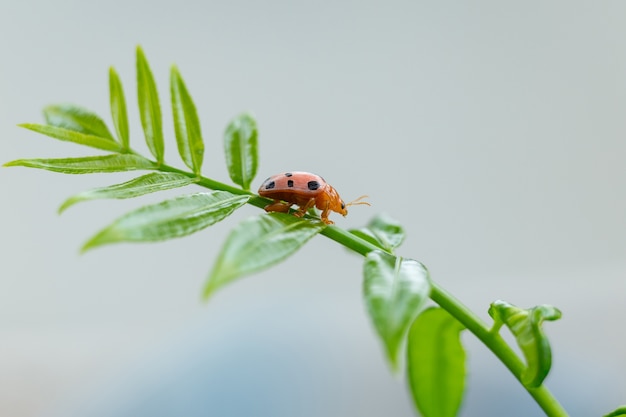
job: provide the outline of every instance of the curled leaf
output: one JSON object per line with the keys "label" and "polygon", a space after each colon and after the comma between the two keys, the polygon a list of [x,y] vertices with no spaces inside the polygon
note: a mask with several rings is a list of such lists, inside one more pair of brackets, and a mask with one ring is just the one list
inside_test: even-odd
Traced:
{"label": "curled leaf", "polygon": [[195,105],[177,68],[174,65],[171,70],[170,83],[172,107],[173,112],[175,132],[179,153],[184,162],[196,175],[200,175],[201,168],[203,160],[204,148],[203,140],[201,134],[200,124]]}
{"label": "curled leaf", "polygon": [[405,339],[407,331],[430,292],[430,286],[428,272],[422,264],[414,260],[406,259],[374,250],[367,255],[364,266],[364,279],[363,288],[364,298],[370,317],[379,336],[382,340],[386,349],[387,356],[393,369],[397,371],[399,353]]}
{"label": "curled leaf", "polygon": [[113,140],[114,139],[104,121],[96,114],[88,110],[78,106],[66,104],[60,105],[51,105],[44,108],[44,116],[48,125],[58,127],[92,136]]}
{"label": "curled leaf", "polygon": [[521,383],[532,388],[540,386],[549,372],[551,365],[551,348],[547,337],[543,331],[541,325],[544,320],[558,320],[561,316],[561,312],[555,307],[548,305],[542,305],[527,309],[522,309],[504,301],[499,300],[492,303],[489,309],[489,314],[494,320],[494,329],[498,329],[502,324],[506,325],[514,336],[526,360],[526,367],[521,376]]}
{"label": "curled leaf", "polygon": [[73,196],[66,200],[59,208],[59,213],[63,212],[67,208],[79,202],[97,199],[105,199],[109,198],[122,199],[137,197],[150,193],[171,189],[188,185],[194,182],[195,180],[184,175],[175,173],[170,173],[156,172],[144,175],[126,182],[105,187],[98,188],[86,191]]}
{"label": "curled leaf", "polygon": [[414,402],[423,417],[452,417],[456,416],[463,398],[465,383],[465,366],[466,354],[460,339],[460,333],[465,327],[447,312],[440,307],[425,309],[414,321],[409,332],[407,350],[407,377]]}
{"label": "curled leaf", "polygon": [[310,239],[324,228],[325,224],[304,219],[282,213],[269,213],[245,220],[232,230],[221,250],[213,269],[205,286],[203,295],[206,300],[216,289],[238,278],[262,270],[283,260],[295,252]]}
{"label": "curled leaf", "polygon": [[121,242],[142,242],[159,241],[188,235],[203,229],[225,218],[248,201],[249,196],[236,195],[222,191],[214,191],[209,193],[199,193],[182,196],[155,204],[142,207],[124,215],[102,230],[89,240],[83,247],[83,251],[106,244]]}
{"label": "curled leaf", "polygon": [[123,154],[70,158],[44,159],[25,159],[15,160],[4,164],[4,166],[20,166],[41,169],[68,174],[109,173],[136,170],[152,170],[157,168],[156,164],[138,155]]}
{"label": "curled leaf", "polygon": [[250,190],[250,185],[256,175],[258,159],[257,146],[257,138],[258,134],[256,122],[252,116],[248,114],[243,114],[234,118],[228,125],[224,134],[224,144],[226,160],[229,173],[233,182],[239,185],[246,190]]}

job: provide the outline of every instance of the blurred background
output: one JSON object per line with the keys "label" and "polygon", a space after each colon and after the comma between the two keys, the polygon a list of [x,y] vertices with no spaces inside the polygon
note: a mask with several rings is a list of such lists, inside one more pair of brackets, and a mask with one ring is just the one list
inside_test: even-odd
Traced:
{"label": "blurred background", "polygon": [[[228,120],[242,111],[254,112],[260,129],[260,168],[254,187],[271,174],[289,169],[321,173],[348,200],[367,193],[373,207],[354,207],[347,218],[333,216],[341,228],[359,227],[381,211],[403,223],[408,236],[399,253],[425,262],[434,279],[486,319],[489,303],[500,298],[525,308],[548,302],[563,310],[563,319],[544,325],[553,346],[553,370],[546,382],[572,416],[601,415],[626,402],[626,337],[623,332],[626,315],[626,3],[622,1],[429,2],[425,1],[154,1],[1,0],[0,5],[0,159],[81,156],[97,152],[50,139],[16,127],[19,122],[42,122],[41,108],[52,103],[76,103],[97,112],[110,122],[107,73],[111,64],[120,72],[129,105],[132,146],[145,152],[136,105],[134,50],[142,44],[159,85],[169,162],[183,167],[175,150],[169,102],[169,67],[176,62],[198,106],[206,147],[203,175],[229,182],[220,138]],[[128,210],[196,189],[192,187],[129,201],[97,201],[74,206],[60,217],[55,211],[66,197],[84,190],[128,180],[136,174],[70,176],[21,168],[2,168],[0,180],[0,415],[13,417],[206,416],[414,416],[403,378],[391,376],[361,300],[361,260],[320,235],[282,265],[227,286],[207,304],[200,302],[201,287],[230,228],[259,210],[248,206],[227,220],[188,238],[156,244],[107,246],[79,256],[78,249],[92,234]],[[466,333],[469,376],[462,416],[540,416],[542,412],[493,355]]]}

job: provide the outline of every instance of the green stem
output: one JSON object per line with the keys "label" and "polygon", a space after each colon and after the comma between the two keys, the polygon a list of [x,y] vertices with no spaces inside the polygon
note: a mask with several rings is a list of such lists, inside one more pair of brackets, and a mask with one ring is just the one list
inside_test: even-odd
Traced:
{"label": "green stem", "polygon": [[[497,332],[491,332],[487,324],[471,311],[460,301],[437,284],[431,281],[431,291],[430,298],[454,317],[489,348],[521,383],[521,375],[526,366],[523,362]],[[240,195],[248,195],[252,196],[248,203],[258,207],[263,208],[270,200],[262,198],[253,193],[204,177],[172,167],[163,163],[158,170],[169,172],[175,172],[193,178],[197,178],[197,184],[210,189],[225,191]],[[371,251],[381,249],[345,230],[334,226],[329,226],[322,229],[321,234],[364,256]],[[544,384],[539,387],[535,388],[524,387],[549,417],[568,417],[567,412]]]}

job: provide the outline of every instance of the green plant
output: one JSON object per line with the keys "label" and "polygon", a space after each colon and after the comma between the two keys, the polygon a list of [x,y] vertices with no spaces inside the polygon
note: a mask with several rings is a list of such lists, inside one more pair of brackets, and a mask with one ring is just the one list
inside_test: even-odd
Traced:
{"label": "green plant", "polygon": [[[549,416],[567,416],[566,412],[543,383],[551,367],[551,347],[541,327],[543,321],[560,319],[561,311],[547,304],[524,310],[503,301],[494,301],[488,311],[494,322],[489,326],[433,280],[423,264],[394,253],[404,239],[403,227],[388,216],[377,216],[361,229],[347,230],[324,224],[313,210],[302,218],[282,213],[264,213],[246,220],[234,228],[226,241],[205,285],[203,294],[206,299],[228,282],[268,267],[288,257],[316,235],[320,234],[364,256],[363,294],[373,325],[381,340],[391,368],[396,372],[404,361],[409,386],[417,409],[425,417],[445,417],[458,415],[465,389],[465,352],[460,340],[461,331],[470,331],[494,353]],[[113,67],[109,73],[111,115],[116,135],[112,134],[105,123],[98,115],[77,106],[50,106],[44,109],[46,124],[22,124],[24,128],[61,140],[72,142],[109,152],[98,156],[54,159],[22,159],[9,162],[4,166],[23,166],[70,174],[101,173],[140,170],[151,172],[126,182],[83,192],[66,200],[59,208],[60,213],[78,202],[106,198],[129,198],[194,184],[212,191],[184,195],[132,211],[97,233],[84,244],[82,251],[113,243],[158,241],[189,235],[222,220],[246,203],[261,208],[271,202],[252,193],[249,188],[257,169],[257,127],[254,118],[247,114],[238,115],[227,126],[224,136],[224,145],[229,172],[235,187],[201,176],[204,145],[195,105],[177,68],[172,66],[170,79],[171,103],[178,151],[187,169],[180,169],[165,163],[161,110],[158,93],[148,62],[141,48],[137,48],[137,91],[141,120],[146,142],[153,158],[146,157],[131,149],[125,98],[121,81]],[[523,355],[519,357],[499,334],[504,325],[513,335]],[[622,407],[607,415],[626,415],[626,408]]]}

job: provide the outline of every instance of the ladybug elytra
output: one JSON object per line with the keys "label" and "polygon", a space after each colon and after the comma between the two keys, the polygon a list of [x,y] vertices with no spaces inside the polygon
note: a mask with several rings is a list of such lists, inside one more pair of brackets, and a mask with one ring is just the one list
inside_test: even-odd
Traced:
{"label": "ladybug elytra", "polygon": [[370,204],[360,200],[367,196],[362,196],[352,202],[346,204],[340,197],[337,191],[320,176],[312,173],[292,171],[278,174],[270,177],[263,182],[258,191],[260,196],[273,199],[273,203],[265,207],[266,212],[280,212],[287,213],[292,205],[296,204],[300,208],[293,214],[301,218],[312,206],[322,210],[321,219],[325,224],[334,224],[328,217],[331,211],[347,216],[347,207],[351,205]]}

